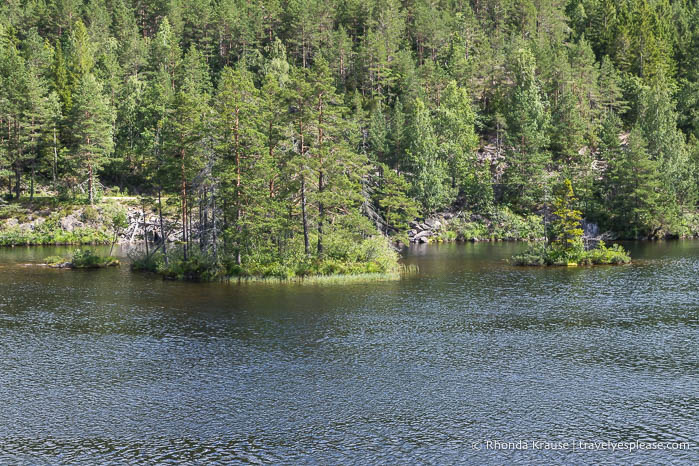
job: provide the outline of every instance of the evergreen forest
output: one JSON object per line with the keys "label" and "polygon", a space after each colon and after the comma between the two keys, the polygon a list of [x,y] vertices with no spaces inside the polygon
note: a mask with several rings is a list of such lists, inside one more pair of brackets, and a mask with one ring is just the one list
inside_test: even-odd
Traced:
{"label": "evergreen forest", "polygon": [[43,196],[95,205],[107,190],[149,196],[156,207],[168,206],[181,230],[183,252],[226,257],[234,267],[246,264],[316,260],[359,262],[359,255],[380,256],[379,232],[404,241],[412,220],[455,209],[488,218],[503,214],[522,216],[544,215],[560,189],[574,189],[580,216],[623,239],[693,235],[699,200],[699,4],[693,0],[4,0],[0,8],[0,190],[6,202]]}

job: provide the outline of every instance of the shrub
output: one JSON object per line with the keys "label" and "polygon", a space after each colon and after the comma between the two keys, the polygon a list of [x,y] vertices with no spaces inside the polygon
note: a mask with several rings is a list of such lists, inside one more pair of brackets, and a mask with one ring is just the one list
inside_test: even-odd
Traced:
{"label": "shrub", "polygon": [[74,251],[71,260],[72,268],[95,268],[111,266],[118,264],[118,260],[111,256],[103,257],[96,254],[92,250],[86,249],[78,249]]}
{"label": "shrub", "polygon": [[61,264],[67,262],[67,261],[64,257],[60,256],[49,256],[44,259],[44,263],[48,265],[56,265]]}
{"label": "shrub", "polygon": [[140,271],[157,272],[160,265],[163,262],[164,258],[162,253],[156,253],[148,255],[144,253],[139,253],[129,252],[128,256],[131,262],[130,268],[134,271]]}
{"label": "shrub", "polygon": [[100,215],[98,210],[92,206],[86,206],[82,212],[81,218],[83,222],[94,222],[99,221]]}
{"label": "shrub", "polygon": [[514,265],[523,266],[540,266],[547,265],[547,252],[542,244],[531,245],[525,252],[515,255],[508,261]]}
{"label": "shrub", "polygon": [[514,265],[525,266],[562,265],[574,264],[587,265],[618,265],[630,263],[631,259],[627,251],[623,249],[620,245],[616,244],[608,248],[601,242],[597,248],[587,251],[580,249],[570,250],[572,249],[565,250],[555,247],[546,248],[542,245],[535,245],[528,248],[525,252],[516,255],[511,258],[509,262]]}
{"label": "shrub", "polygon": [[216,260],[209,254],[193,251],[185,262],[181,248],[171,248],[168,253],[168,264],[166,265],[162,252],[148,257],[142,252],[130,254],[132,270],[154,271],[170,279],[198,281],[211,281],[228,277],[247,278],[273,278],[283,280],[317,276],[376,274],[397,274],[401,271],[397,255],[386,238],[378,236],[358,241],[328,241],[328,253],[321,259],[308,257],[301,253],[290,253],[281,257],[268,254],[262,254],[245,258],[242,265],[236,264],[231,256],[224,256],[222,260]]}
{"label": "shrub", "polygon": [[587,263],[599,265],[611,264],[615,265],[626,264],[630,262],[631,260],[629,253],[625,250],[619,244],[615,244],[608,248],[601,242],[597,248],[586,252],[584,260]]}
{"label": "shrub", "polygon": [[0,246],[35,245],[72,245],[95,244],[109,244],[111,237],[101,230],[88,227],[77,228],[71,232],[65,231],[56,226],[52,215],[47,221],[32,230],[15,227],[0,231]]}

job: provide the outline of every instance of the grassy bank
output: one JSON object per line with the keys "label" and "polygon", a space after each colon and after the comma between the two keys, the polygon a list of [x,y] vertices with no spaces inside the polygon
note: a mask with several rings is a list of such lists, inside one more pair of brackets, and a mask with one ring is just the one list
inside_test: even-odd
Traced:
{"label": "grassy bank", "polygon": [[107,202],[93,206],[63,201],[50,197],[38,197],[33,200],[23,199],[6,204],[0,205],[0,246],[59,245],[101,245],[108,244],[113,240],[112,218],[116,212],[123,211],[123,207],[116,201]]}
{"label": "grassy bank", "polygon": [[59,227],[53,227],[49,225],[42,225],[34,230],[23,229],[15,227],[0,231],[0,246],[41,245],[102,245],[109,244],[111,239],[108,233],[103,230],[90,227],[77,228],[72,231],[68,231],[64,230]]}

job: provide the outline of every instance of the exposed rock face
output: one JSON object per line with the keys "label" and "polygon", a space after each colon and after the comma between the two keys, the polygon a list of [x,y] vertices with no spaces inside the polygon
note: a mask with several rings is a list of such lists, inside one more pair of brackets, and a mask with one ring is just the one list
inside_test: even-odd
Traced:
{"label": "exposed rock face", "polygon": [[583,235],[583,240],[585,244],[587,249],[593,248],[600,242],[610,241],[616,239],[614,234],[610,232],[600,232],[599,226],[595,223],[589,222],[583,219],[582,223]]}
{"label": "exposed rock face", "polygon": [[422,221],[416,220],[409,223],[411,229],[408,233],[409,239],[411,243],[427,243],[431,237],[438,235],[444,226],[446,226],[447,220],[454,218],[456,214],[449,212],[439,213],[426,218]]}
{"label": "exposed rock face", "polygon": [[[146,210],[145,215],[139,207],[131,207],[127,209],[127,219],[128,225],[120,234],[120,242],[125,242],[127,243],[143,241],[146,236],[149,242],[156,243],[160,242],[162,234],[161,229],[160,220],[157,212]],[[176,242],[182,240],[182,231],[178,224],[172,219],[165,217],[163,220],[167,242]]]}

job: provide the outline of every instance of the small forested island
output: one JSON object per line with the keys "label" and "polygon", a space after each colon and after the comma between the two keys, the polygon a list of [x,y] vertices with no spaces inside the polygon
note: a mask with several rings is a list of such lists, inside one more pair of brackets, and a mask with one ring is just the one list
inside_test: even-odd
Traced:
{"label": "small forested island", "polygon": [[562,194],[554,202],[554,221],[550,233],[543,244],[536,245],[525,252],[514,256],[510,261],[516,265],[533,266],[556,265],[568,266],[589,265],[611,265],[628,264],[631,260],[629,255],[618,243],[608,249],[602,240],[590,248],[586,248],[583,239],[583,231],[580,227],[581,217],[581,212],[575,209],[576,198],[570,181],[566,179]]}
{"label": "small forested island", "polygon": [[59,256],[50,256],[45,259],[45,264],[53,268],[80,269],[93,269],[117,266],[120,265],[119,260],[112,256],[102,257],[89,249],[76,249],[70,258]]}
{"label": "small forested island", "polygon": [[619,247],[584,249],[589,240],[678,238],[699,236],[699,6],[695,3],[652,0],[539,2],[511,1],[444,2],[379,0],[365,2],[323,1],[264,1],[19,0],[0,4],[0,245],[143,243],[143,252],[132,255],[132,268],[157,272],[167,278],[197,280],[229,278],[396,277],[402,270],[396,250],[401,244],[464,240],[529,240],[537,246],[512,262],[526,264],[625,263],[629,258]]}

